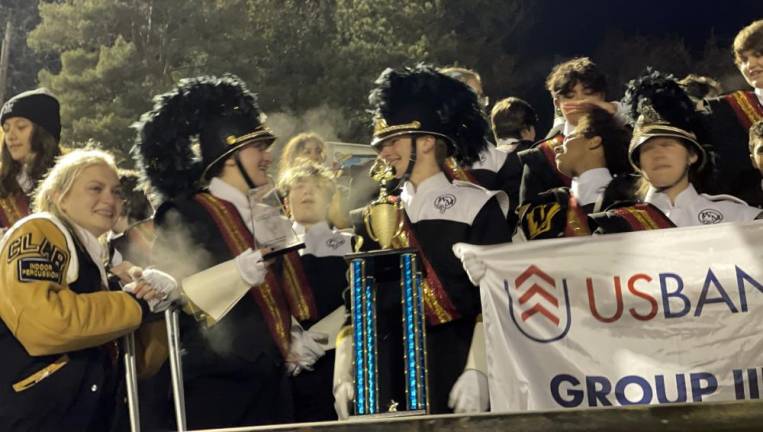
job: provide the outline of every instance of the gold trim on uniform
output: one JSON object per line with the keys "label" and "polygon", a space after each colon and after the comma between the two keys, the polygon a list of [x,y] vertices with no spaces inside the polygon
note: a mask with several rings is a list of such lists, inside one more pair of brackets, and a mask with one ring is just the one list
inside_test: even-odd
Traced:
{"label": "gold trim on uniform", "polygon": [[227,136],[225,140],[228,145],[231,146],[239,144],[249,140],[267,136],[268,138],[273,137],[274,139],[272,132],[267,128],[263,126],[260,126],[252,132],[246,134],[238,137],[231,135]]}
{"label": "gold trim on uniform", "polygon": [[740,91],[732,94],[732,96],[743,111],[750,121],[750,123],[755,123],[756,121],[761,119],[761,117],[756,111],[754,107],[750,102],[746,96],[745,93]]}
{"label": "gold trim on uniform", "polygon": [[[529,239],[534,239],[540,235],[551,230],[553,220],[556,215],[561,209],[560,204],[555,202],[550,204],[543,204],[533,208],[527,213],[527,217],[529,234]],[[520,210],[521,215],[522,210]]]}
{"label": "gold trim on uniform", "polygon": [[635,218],[645,227],[649,229],[658,229],[661,227],[656,226],[651,219],[646,213],[645,211],[638,209],[628,207],[624,209],[629,213]]}
{"label": "gold trim on uniform", "polygon": [[57,371],[67,364],[68,364],[69,360],[68,354],[64,354],[59,357],[55,361],[44,368],[25,378],[13,384],[14,391],[18,393],[28,389],[32,387]]}
{"label": "gold trim on uniform", "polygon": [[404,130],[417,130],[421,128],[421,123],[418,121],[414,121],[409,123],[389,126],[384,118],[377,117],[374,122],[374,131],[373,136],[378,137],[392,132]]}

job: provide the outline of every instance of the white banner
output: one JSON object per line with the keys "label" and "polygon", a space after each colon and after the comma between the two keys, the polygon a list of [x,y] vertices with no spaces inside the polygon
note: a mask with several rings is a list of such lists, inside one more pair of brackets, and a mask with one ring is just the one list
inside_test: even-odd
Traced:
{"label": "white banner", "polygon": [[460,244],[453,247],[459,257],[468,252],[484,260],[488,269],[480,284],[487,348],[491,410],[497,412],[632,405],[759,399],[763,386],[763,222],[671,229],[576,239],[543,240],[527,243],[482,247]]}

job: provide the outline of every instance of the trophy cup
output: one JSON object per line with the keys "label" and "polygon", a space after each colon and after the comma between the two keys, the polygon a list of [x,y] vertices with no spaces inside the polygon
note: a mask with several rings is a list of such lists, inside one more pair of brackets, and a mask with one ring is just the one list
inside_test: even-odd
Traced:
{"label": "trophy cup", "polygon": [[425,336],[425,320],[422,291],[422,277],[415,250],[411,248],[393,248],[403,233],[404,217],[400,205],[388,194],[387,185],[394,176],[393,168],[379,159],[371,170],[371,177],[381,185],[379,197],[364,209],[363,220],[369,237],[378,242],[382,249],[346,255],[345,259],[349,262],[349,284],[351,296],[351,318],[353,329],[353,349],[355,393],[354,412],[356,416],[394,416],[424,414],[428,412]]}
{"label": "trophy cup", "polygon": [[381,246],[382,250],[390,249],[392,245],[393,240],[401,234],[404,222],[399,204],[396,200],[392,200],[387,190],[387,185],[394,177],[394,169],[388,164],[381,159],[377,159],[370,172],[372,179],[381,185],[378,198],[368,205],[363,211],[363,219],[366,231],[371,239],[377,242]]}

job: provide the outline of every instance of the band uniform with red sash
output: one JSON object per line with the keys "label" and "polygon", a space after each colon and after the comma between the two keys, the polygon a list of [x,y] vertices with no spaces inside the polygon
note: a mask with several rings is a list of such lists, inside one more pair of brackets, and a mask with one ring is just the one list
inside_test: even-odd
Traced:
{"label": "band uniform with red sash", "polygon": [[426,276],[422,282],[422,289],[424,297],[424,305],[427,321],[431,326],[447,323],[460,318],[460,315],[450,299],[440,279],[418,243],[407,216],[404,216],[404,225],[400,236],[396,237],[393,241],[393,248],[412,248],[416,250],[419,261],[422,263],[424,272]]}
{"label": "band uniform with red sash", "polygon": [[570,192],[569,196],[567,214],[567,223],[565,227],[564,234],[565,237],[585,236],[592,234],[588,224],[588,218],[586,212],[582,209],[574,196]]}
{"label": "band uniform with red sash", "polygon": [[763,119],[763,107],[755,94],[755,93],[747,91],[736,91],[723,97],[730,106],[731,106],[735,113],[739,122],[745,129],[749,129],[751,125],[760,120]]}
{"label": "band uniform with red sash", "polygon": [[654,206],[648,203],[639,203],[632,206],[618,208],[611,210],[615,216],[619,217],[626,221],[633,231],[638,231],[659,229],[676,227],[667,216]]}
{"label": "band uniform with red sash", "polygon": [[24,193],[19,193],[0,198],[0,228],[9,228],[17,221],[30,214],[30,204],[29,199]]}
{"label": "band uniform with red sash", "polygon": [[[258,305],[264,317],[274,341],[285,359],[289,351],[291,318],[286,300],[284,298],[278,279],[272,272],[268,270],[264,282],[256,286],[251,287],[249,293]],[[237,256],[254,245],[254,238],[242,220],[238,212],[233,204],[205,192],[194,195],[194,199],[210,214],[220,230],[224,240],[232,255]]]}
{"label": "band uniform with red sash", "polygon": [[313,291],[303,266],[301,258],[298,252],[293,251],[283,255],[283,287],[292,315],[300,322],[317,320],[320,318]]}

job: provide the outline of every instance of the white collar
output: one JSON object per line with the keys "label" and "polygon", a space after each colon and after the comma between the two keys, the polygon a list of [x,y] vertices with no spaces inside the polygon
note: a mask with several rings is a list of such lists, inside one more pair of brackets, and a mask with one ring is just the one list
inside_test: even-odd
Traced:
{"label": "white collar", "polygon": [[215,176],[210,182],[208,188],[210,193],[214,196],[230,202],[238,209],[241,214],[244,209],[248,212],[250,211],[250,204],[247,195],[238,189]]}
{"label": "white collar", "polygon": [[312,235],[316,233],[331,233],[333,232],[326,221],[323,221],[313,224],[308,227],[300,223],[296,222],[293,223],[292,227],[295,233],[300,236],[304,236],[308,234]]}
{"label": "white collar", "polygon": [[612,180],[612,176],[610,172],[607,168],[602,167],[590,169],[584,172],[579,176],[572,179],[571,186],[571,191],[581,205],[587,205],[596,202],[598,197]]}
{"label": "white collar", "polygon": [[694,202],[699,195],[691,183],[689,183],[688,187],[677,196],[675,200],[675,204],[671,203],[670,199],[665,193],[657,191],[654,187],[650,187],[645,198],[645,202],[649,203],[654,205],[664,212],[666,212],[674,208],[686,207],[693,202]]}
{"label": "white collar", "polygon": [[759,88],[755,88],[754,91],[755,95],[756,95],[761,106],[763,106],[763,89]]}
{"label": "white collar", "polygon": [[509,153],[513,152],[516,149],[520,142],[520,140],[516,138],[505,138],[501,139],[497,139],[496,149]]}
{"label": "white collar", "polygon": [[414,186],[412,182],[408,181],[403,185],[402,191],[400,197],[404,205],[409,206],[411,205],[417,194],[424,194],[431,190],[438,190],[449,186],[450,182],[442,171],[422,181],[418,186],[419,187]]}
{"label": "white collar", "polygon": [[208,189],[211,194],[216,197],[232,203],[239,213],[241,218],[251,233],[255,232],[253,224],[252,207],[248,196],[238,189],[222,180],[217,177],[213,177],[209,184]]}
{"label": "white collar", "polygon": [[88,253],[92,260],[96,265],[99,271],[101,277],[102,285],[107,286],[108,284],[105,269],[105,264],[108,258],[107,256],[108,252],[107,250],[97,237],[87,230],[75,223],[69,221],[73,227],[76,235]]}

